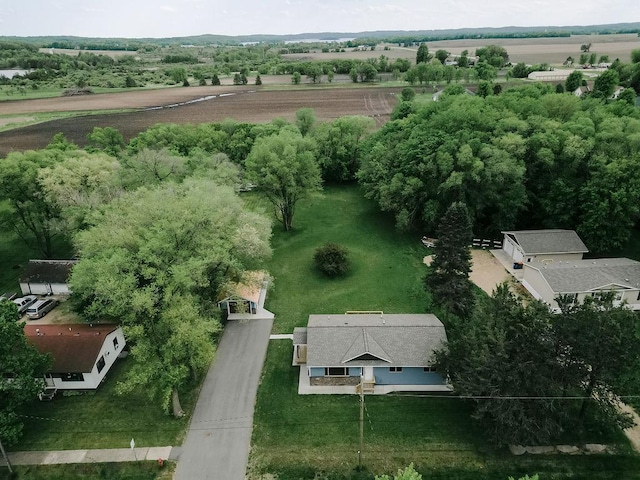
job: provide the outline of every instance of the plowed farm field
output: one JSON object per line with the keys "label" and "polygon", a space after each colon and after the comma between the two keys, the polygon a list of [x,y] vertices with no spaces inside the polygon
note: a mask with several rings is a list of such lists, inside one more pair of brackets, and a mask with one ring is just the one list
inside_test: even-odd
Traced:
{"label": "plowed farm field", "polygon": [[[228,119],[244,122],[264,123],[279,117],[294,122],[296,111],[302,108],[313,108],[319,121],[334,119],[346,115],[362,115],[372,117],[379,127],[387,121],[396,103],[401,88],[366,87],[332,88],[299,88],[293,87],[281,90],[258,90],[245,87],[191,87],[118,93],[4,102],[0,103],[0,114],[27,117],[31,114],[46,112],[78,112],[78,116],[45,122],[0,133],[0,156],[4,157],[8,152],[44,148],[55,134],[61,132],[70,140],[82,146],[86,143],[86,135],[96,127],[112,127],[118,129],[127,140],[153,125],[159,123],[196,123],[218,122]],[[94,114],[97,110],[136,109],[123,113]],[[94,112],[90,116],[81,112]]]}

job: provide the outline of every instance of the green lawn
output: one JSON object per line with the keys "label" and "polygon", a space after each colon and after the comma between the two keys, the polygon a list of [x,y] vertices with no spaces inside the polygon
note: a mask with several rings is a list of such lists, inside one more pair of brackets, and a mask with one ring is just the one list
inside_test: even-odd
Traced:
{"label": "green lawn", "polygon": [[[292,333],[294,326],[305,326],[310,313],[343,313],[349,310],[381,310],[387,313],[426,312],[430,300],[422,288],[421,280],[426,270],[421,260],[428,252],[419,241],[420,235],[399,233],[390,217],[380,213],[375,203],[364,199],[359,188],[355,187],[328,188],[322,193],[300,202],[294,216],[292,232],[284,232],[280,224],[274,225],[273,247],[275,253],[266,268],[274,278],[274,286],[267,295],[266,308],[276,314],[274,331],[278,333]],[[316,270],[313,261],[314,250],[328,242],[337,243],[349,249],[352,266],[351,272],[343,278],[329,279]]]}
{"label": "green lawn", "polygon": [[[180,445],[183,440],[188,423],[188,415],[181,419],[176,419],[169,415],[165,415],[157,404],[149,400],[144,391],[126,395],[117,395],[114,390],[117,382],[134,361],[130,358],[116,362],[104,382],[94,394],[71,396],[62,396],[60,391],[52,402],[42,402],[36,401],[27,408],[24,435],[19,444],[13,446],[11,450],[49,450],[111,448],[128,448],[131,438],[135,439],[136,445],[142,447]],[[186,412],[190,413],[195,405],[197,390],[193,388],[181,396],[182,405]]]}
{"label": "green lawn", "polygon": [[[249,470],[253,479],[265,474],[275,474],[279,480],[310,479],[372,479],[374,474],[389,473],[413,462],[426,479],[496,480],[536,473],[541,473],[541,480],[560,479],[640,479],[640,457],[631,453],[625,440],[619,435],[599,440],[621,442],[619,455],[518,457],[490,448],[471,420],[469,404],[453,397],[367,396],[363,457],[364,471],[357,471],[359,442],[359,401],[356,395],[321,395],[301,396],[297,394],[298,369],[291,366],[292,348],[290,341],[278,340],[270,343],[257,400]],[[276,314],[275,332],[291,332],[294,326],[304,326],[310,313],[341,313],[347,310],[383,310],[387,312],[425,312],[429,310],[429,299],[420,282],[425,270],[420,259],[428,252],[419,242],[419,234],[399,234],[388,217],[379,213],[375,205],[363,198],[358,188],[327,188],[324,193],[300,203],[294,219],[294,231],[286,234],[276,225],[273,239],[274,255],[267,268],[275,278],[275,286],[268,294],[266,307]],[[312,260],[314,249],[328,241],[340,243],[352,252],[353,270],[345,279],[327,280],[315,271]],[[255,209],[262,204],[257,196],[248,196],[247,201]]]}
{"label": "green lawn", "polygon": [[175,467],[175,463],[167,462],[161,469],[156,462],[146,461],[139,462],[119,463],[84,464],[51,465],[41,466],[14,466],[14,473],[12,477],[5,467],[0,467],[0,480],[9,479],[50,480],[73,480],[96,479],[123,480],[171,480]]}

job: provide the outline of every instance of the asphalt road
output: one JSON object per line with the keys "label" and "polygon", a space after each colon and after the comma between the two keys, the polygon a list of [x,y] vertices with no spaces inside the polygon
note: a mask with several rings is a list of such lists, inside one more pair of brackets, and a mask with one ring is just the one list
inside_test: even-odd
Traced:
{"label": "asphalt road", "polygon": [[273,320],[253,320],[244,322],[232,321],[227,324],[214,361],[205,379],[179,459],[174,480],[244,480],[251,439],[255,399]]}

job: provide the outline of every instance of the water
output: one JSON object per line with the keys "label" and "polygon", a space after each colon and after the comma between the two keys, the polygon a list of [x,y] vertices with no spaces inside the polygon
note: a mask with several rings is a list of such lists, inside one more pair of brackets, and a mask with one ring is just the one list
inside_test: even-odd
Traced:
{"label": "water", "polygon": [[28,73],[28,71],[19,69],[3,70],[0,69],[0,77],[5,77],[10,79],[14,77],[12,76],[19,75],[23,75],[27,73]]}

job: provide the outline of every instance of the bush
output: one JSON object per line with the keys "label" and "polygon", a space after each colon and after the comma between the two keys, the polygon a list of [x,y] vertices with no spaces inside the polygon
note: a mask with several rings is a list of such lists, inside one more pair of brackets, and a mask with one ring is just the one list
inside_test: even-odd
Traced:
{"label": "bush", "polygon": [[340,245],[333,243],[329,243],[317,249],[314,255],[314,260],[317,268],[329,277],[335,277],[344,275],[348,272],[350,265],[348,257],[348,250]]}

